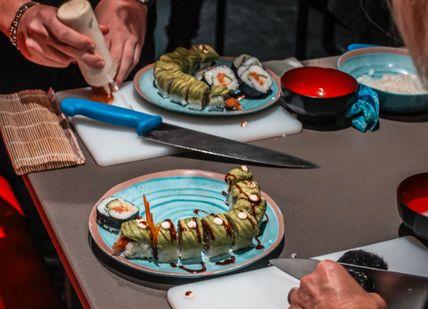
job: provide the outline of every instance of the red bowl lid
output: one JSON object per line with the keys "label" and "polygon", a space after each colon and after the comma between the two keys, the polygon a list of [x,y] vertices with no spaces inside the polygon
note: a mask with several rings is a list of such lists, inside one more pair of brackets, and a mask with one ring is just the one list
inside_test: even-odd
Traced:
{"label": "red bowl lid", "polygon": [[286,89],[294,93],[308,97],[317,98],[334,98],[349,95],[357,91],[358,87],[358,83],[354,77],[344,72],[335,69],[309,66],[306,67],[296,68],[286,72],[281,78],[282,84]]}
{"label": "red bowl lid", "polygon": [[401,183],[397,189],[397,197],[399,202],[405,205],[412,210],[420,214],[424,214],[428,213],[428,173],[423,173],[408,177]]}

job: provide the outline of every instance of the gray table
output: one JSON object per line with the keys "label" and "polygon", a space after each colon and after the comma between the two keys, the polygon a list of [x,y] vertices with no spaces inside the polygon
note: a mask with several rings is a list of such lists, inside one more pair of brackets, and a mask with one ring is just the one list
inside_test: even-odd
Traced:
{"label": "gray table", "polygon": [[[374,133],[363,134],[351,128],[335,131],[323,131],[305,130],[300,134],[257,142],[258,145],[293,154],[317,163],[322,168],[314,170],[296,170],[259,167],[251,168],[263,187],[280,206],[285,216],[286,238],[282,256],[288,256],[292,253],[297,253],[299,257],[308,257],[390,239],[397,237],[400,222],[395,203],[395,190],[400,181],[409,175],[424,171],[428,160],[428,123],[410,123],[382,120],[380,130]],[[104,168],[98,167],[82,145],[87,161],[85,166],[32,174],[25,179],[42,217],[66,267],[67,272],[83,303],[95,308],[168,308],[165,289],[169,284],[154,283],[136,284],[122,278],[105,268],[94,255],[88,243],[88,216],[93,203],[108,189],[118,183],[137,176],[162,170],[182,168],[197,168],[225,173],[233,164],[214,162],[182,157],[167,157]],[[335,60],[330,58],[311,62],[319,65],[333,65]]]}

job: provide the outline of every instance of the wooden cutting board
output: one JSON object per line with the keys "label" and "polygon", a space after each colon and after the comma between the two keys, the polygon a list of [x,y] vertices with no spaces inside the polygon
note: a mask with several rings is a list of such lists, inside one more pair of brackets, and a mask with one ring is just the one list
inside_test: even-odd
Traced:
{"label": "wooden cutting board", "polygon": [[[261,269],[184,285],[171,288],[168,292],[167,297],[169,303],[173,309],[219,309],[281,309],[288,308],[287,296],[290,289],[299,285],[298,280],[273,267],[268,267]],[[365,250],[382,256],[389,265],[389,269],[395,271],[418,275],[428,276],[428,249],[421,244],[416,238],[409,236],[361,247]],[[314,258],[336,260],[346,251],[341,251]],[[186,291],[192,291],[194,297],[185,297]]]}
{"label": "wooden cutting board", "polygon": [[[302,124],[278,105],[256,114],[228,117],[199,117],[171,112],[161,109],[143,101],[135,91],[131,83],[125,83],[119,93],[115,95],[115,101],[111,104],[149,113],[161,115],[165,122],[195,130],[240,141],[247,142],[298,133],[302,130]],[[132,130],[127,128],[121,128],[101,123],[82,117],[73,117],[71,121],[73,126],[98,165],[107,166],[147,159],[168,155],[177,151],[176,149],[145,141]],[[60,101],[67,97],[78,97],[89,98],[89,89],[75,89],[58,92],[57,96]]]}

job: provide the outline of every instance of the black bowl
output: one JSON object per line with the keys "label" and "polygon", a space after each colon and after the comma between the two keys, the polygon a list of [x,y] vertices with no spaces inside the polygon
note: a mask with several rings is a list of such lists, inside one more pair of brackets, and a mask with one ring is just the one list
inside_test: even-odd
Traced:
{"label": "black bowl", "polygon": [[428,173],[422,173],[420,174],[414,175],[407,178],[401,182],[397,189],[397,202],[399,214],[405,225],[411,229],[412,229],[415,235],[428,240]]}
{"label": "black bowl", "polygon": [[297,114],[307,119],[320,120],[325,120],[334,119],[338,116],[344,115],[347,110],[355,101],[357,96],[358,84],[356,80],[351,76],[345,73],[335,69],[316,67],[301,67],[289,71],[284,74],[281,79],[283,88],[283,94],[287,107]]}

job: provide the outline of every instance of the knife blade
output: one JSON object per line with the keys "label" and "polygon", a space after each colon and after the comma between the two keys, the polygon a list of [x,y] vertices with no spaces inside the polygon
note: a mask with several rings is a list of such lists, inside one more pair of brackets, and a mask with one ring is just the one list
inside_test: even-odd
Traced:
{"label": "knife blade", "polygon": [[143,136],[146,140],[180,148],[187,150],[199,152],[211,155],[234,159],[246,162],[290,168],[315,168],[319,166],[308,161],[286,154],[256,146],[192,130],[169,124],[163,122],[160,116],[147,114],[119,107],[78,98],[66,98],[61,102],[60,106],[63,113],[67,116],[71,117],[76,115],[80,115],[103,122],[115,125],[130,127],[136,129],[138,134]]}
{"label": "knife blade", "polygon": [[[339,263],[347,269],[361,272],[370,278],[375,281],[375,291],[385,299],[390,308],[425,308],[428,300],[428,278],[426,277],[407,274],[392,271],[388,271],[362,266],[343,263]],[[313,272],[320,261],[311,259],[285,259],[274,259],[270,260],[271,264],[293,277],[300,280],[304,276]]]}

